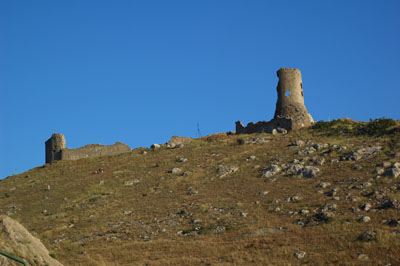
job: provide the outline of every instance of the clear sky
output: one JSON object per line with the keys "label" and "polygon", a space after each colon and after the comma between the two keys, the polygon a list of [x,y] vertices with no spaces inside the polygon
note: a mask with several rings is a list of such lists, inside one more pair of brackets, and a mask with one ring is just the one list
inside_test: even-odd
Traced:
{"label": "clear sky", "polygon": [[202,135],[234,130],[235,121],[240,120],[245,124],[252,121],[269,120],[273,117],[276,100],[277,70],[282,67],[297,67],[302,73],[306,107],[316,121],[347,117],[359,120],[384,117],[400,119],[399,93],[400,61],[400,1],[352,1],[252,1],[217,0],[169,1],[110,1],[30,1],[0,0],[0,179],[45,164],[45,141],[55,132],[65,134],[67,147],[74,148],[93,143],[112,144],[120,140],[132,148],[165,142],[173,135],[198,137],[198,126]]}

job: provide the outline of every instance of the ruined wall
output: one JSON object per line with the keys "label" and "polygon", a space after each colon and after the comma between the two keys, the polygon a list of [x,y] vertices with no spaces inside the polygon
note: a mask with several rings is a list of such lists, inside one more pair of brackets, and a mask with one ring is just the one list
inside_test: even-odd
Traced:
{"label": "ruined wall", "polygon": [[112,145],[108,145],[92,144],[81,147],[76,149],[72,149],[66,148],[66,142],[64,136],[61,134],[54,133],[45,143],[46,151],[46,163],[50,163],[54,161],[61,160],[75,160],[83,158],[106,156],[115,155],[123,153],[130,152],[131,150],[129,146],[125,144],[118,142]]}
{"label": "ruined wall", "polygon": [[110,145],[91,144],[75,149],[68,149],[68,148],[61,150],[61,160],[78,160],[76,159],[95,157],[115,155],[131,151],[128,145],[118,142],[116,144]]}

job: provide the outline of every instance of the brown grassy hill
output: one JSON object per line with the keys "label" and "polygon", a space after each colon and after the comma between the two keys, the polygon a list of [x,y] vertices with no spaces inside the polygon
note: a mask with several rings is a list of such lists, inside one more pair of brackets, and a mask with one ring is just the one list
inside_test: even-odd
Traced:
{"label": "brown grassy hill", "polygon": [[[385,131],[373,121],[361,124],[340,120],[330,122],[320,122],[315,127],[283,135],[260,134],[227,136],[223,134],[197,139],[181,148],[170,149],[164,146],[158,150],[137,149],[132,152],[115,156],[58,162],[44,165],[0,181],[0,214],[8,215],[22,224],[45,244],[51,255],[65,265],[295,265],[301,264],[320,265],[332,264],[347,265],[400,265],[400,251],[400,176],[395,177],[400,155],[399,134],[392,130],[389,135],[386,129],[394,125],[384,125]],[[273,173],[277,166],[281,170]]]}

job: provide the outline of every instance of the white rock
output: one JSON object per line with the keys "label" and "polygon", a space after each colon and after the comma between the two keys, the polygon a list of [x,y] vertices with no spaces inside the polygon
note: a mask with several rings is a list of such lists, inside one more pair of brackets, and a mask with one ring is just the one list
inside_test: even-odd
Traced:
{"label": "white rock", "polygon": [[150,148],[153,149],[157,149],[161,148],[161,145],[159,144],[152,144]]}
{"label": "white rock", "polygon": [[265,173],[261,176],[267,178],[272,176],[278,173],[282,170],[278,165],[271,165],[271,166],[267,168]]}
{"label": "white rock", "polygon": [[362,222],[366,223],[371,221],[371,218],[368,216],[363,216],[358,220],[361,222]]}
{"label": "white rock", "polygon": [[224,166],[226,165],[219,165],[219,166],[216,171],[219,178],[222,178],[230,174],[237,172],[239,169],[239,167],[232,165]]}
{"label": "white rock", "polygon": [[298,259],[303,259],[305,257],[306,253],[307,252],[302,251],[294,253],[294,256]]}
{"label": "white rock", "polygon": [[319,187],[326,188],[330,186],[331,184],[328,182],[325,182],[321,183],[317,186]]}
{"label": "white rock", "polygon": [[169,172],[169,173],[178,174],[182,172],[182,169],[178,168],[172,168]]}

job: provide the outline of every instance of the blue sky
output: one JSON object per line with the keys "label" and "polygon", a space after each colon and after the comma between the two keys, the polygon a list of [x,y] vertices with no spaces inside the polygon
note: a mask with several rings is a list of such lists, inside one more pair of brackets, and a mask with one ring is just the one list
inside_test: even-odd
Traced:
{"label": "blue sky", "polygon": [[55,132],[65,134],[68,147],[74,148],[93,143],[112,144],[120,140],[132,148],[165,142],[173,135],[197,137],[197,123],[203,135],[234,130],[235,121],[240,120],[245,124],[252,121],[269,120],[273,117],[276,100],[277,70],[282,67],[295,67],[302,70],[305,104],[316,121],[345,117],[361,120],[384,117],[400,119],[399,105],[400,91],[398,80],[400,72],[400,1],[225,1],[221,0],[183,1],[30,1],[0,0],[0,179],[45,164],[44,142]]}

